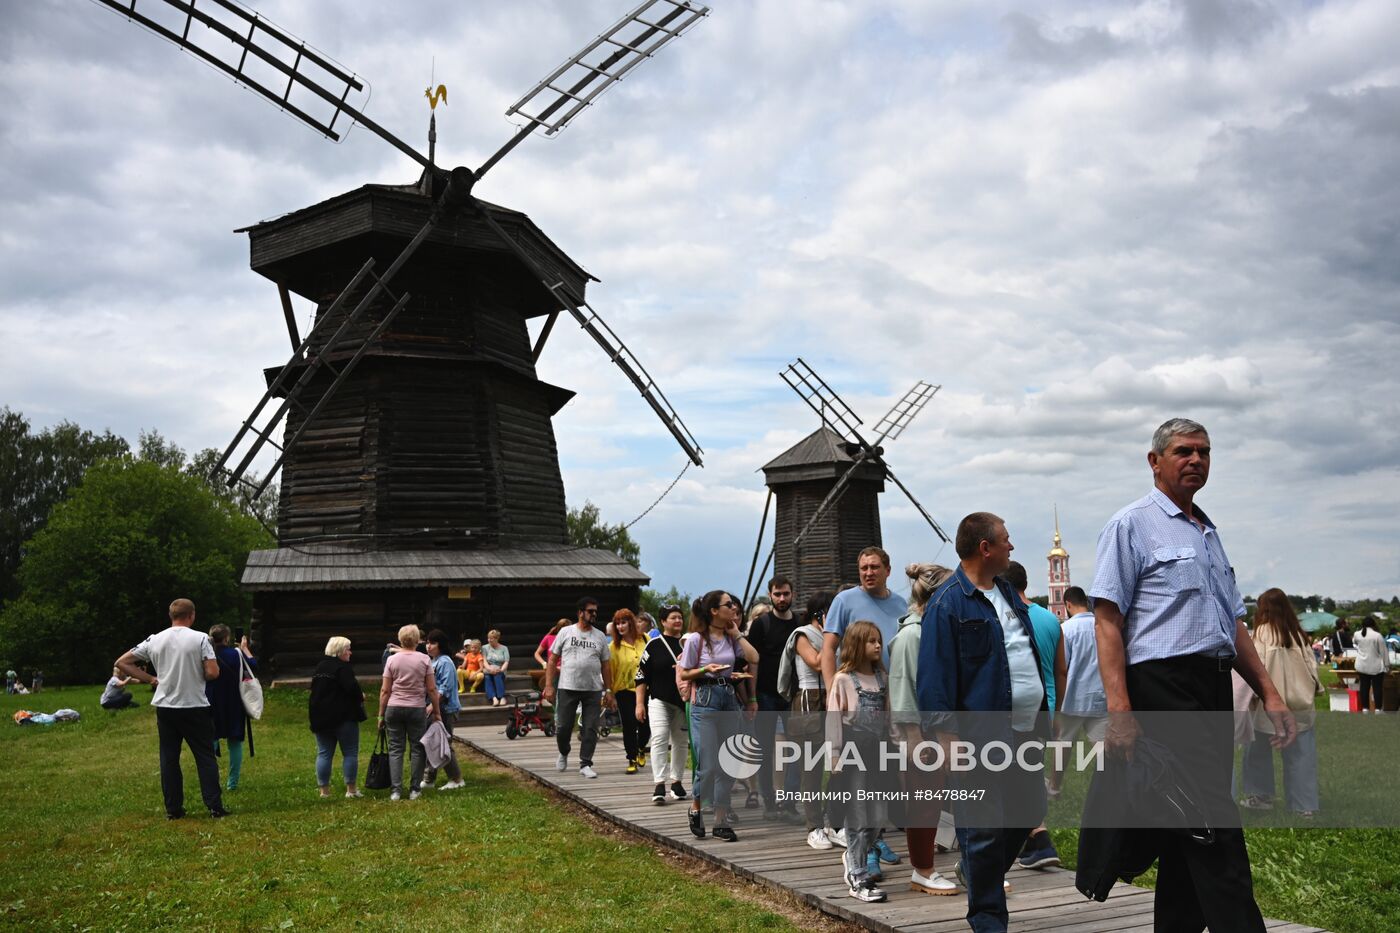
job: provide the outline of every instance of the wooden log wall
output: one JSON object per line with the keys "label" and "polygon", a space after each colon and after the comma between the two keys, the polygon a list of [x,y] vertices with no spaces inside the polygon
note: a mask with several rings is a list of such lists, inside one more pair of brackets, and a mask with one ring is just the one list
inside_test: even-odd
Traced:
{"label": "wooden log wall", "polygon": [[828,511],[802,541],[800,553],[795,553],[792,542],[810,520],[835,481],[821,480],[809,482],[784,484],[776,488],[775,571],[793,580],[795,604],[802,605],[809,597],[822,590],[837,590],[844,583],[857,581],[856,570],[860,549],[882,543],[878,503],[880,484],[858,480],[851,483],[836,506]]}
{"label": "wooden log wall", "polygon": [[416,624],[427,630],[441,627],[456,647],[467,637],[484,640],[492,627],[502,632],[502,643],[511,649],[512,669],[527,670],[534,666],[530,659],[540,640],[560,617],[575,619],[575,602],[585,594],[600,601],[600,619],[607,620],[618,608],[638,609],[639,589],[630,587],[475,587],[471,600],[449,599],[444,588],[389,589],[366,591],[336,590],[256,594],[252,636],[267,676],[291,677],[308,676],[323,656],[328,638],[338,635],[352,639],[352,660],[359,674],[378,674],[384,644],[394,640],[401,625]]}
{"label": "wooden log wall", "polygon": [[[374,534],[378,546],[412,548],[469,547],[532,542],[566,542],[565,501],[551,419],[553,402],[548,392],[532,381],[472,362],[375,357],[367,359],[344,381],[291,453],[284,468],[279,507],[279,540],[284,544],[319,540],[329,535]],[[304,416],[294,408],[288,420],[286,438],[301,428]],[[315,383],[322,392],[331,379],[327,374]]]}

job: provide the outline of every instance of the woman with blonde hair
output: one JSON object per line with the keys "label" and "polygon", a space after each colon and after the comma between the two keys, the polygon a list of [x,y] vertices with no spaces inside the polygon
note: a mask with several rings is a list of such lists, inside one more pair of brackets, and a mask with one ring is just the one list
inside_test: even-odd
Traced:
{"label": "woman with blonde hair", "polygon": [[[1293,712],[1297,726],[1297,740],[1282,750],[1284,791],[1287,807],[1305,818],[1311,818],[1319,808],[1314,697],[1323,692],[1314,657],[1290,601],[1281,589],[1272,588],[1259,595],[1252,636],[1257,654],[1282,698]],[[1273,722],[1256,703],[1252,705],[1255,736],[1243,755],[1244,798],[1240,805],[1250,809],[1271,809],[1274,803]]]}
{"label": "woman with blonde hair", "polygon": [[635,774],[645,762],[641,723],[636,713],[636,676],[641,657],[647,645],[647,638],[639,629],[638,621],[634,613],[624,607],[614,614],[611,625],[612,630],[611,667],[612,682],[606,686],[612,690],[623,731],[624,749],[627,759],[626,774]]}
{"label": "woman with blonde hair", "polygon": [[458,683],[459,693],[474,693],[481,689],[485,679],[485,660],[480,641],[476,639],[469,639],[465,644],[461,663],[458,673]]}
{"label": "woman with blonde hair", "polygon": [[[904,742],[907,756],[924,741],[936,741],[936,735],[924,735],[916,690],[923,612],[933,594],[954,572],[949,568],[931,563],[910,563],[904,570],[910,582],[909,612],[901,619],[890,647],[889,701],[892,721]],[[936,795],[943,788],[942,772],[930,773],[906,758],[904,782],[909,802],[905,829],[913,871],[910,884],[912,890],[935,895],[953,895],[958,886],[935,870],[936,832],[942,813]]]}
{"label": "woman with blonde hair", "polygon": [[404,791],[404,757],[407,750],[411,756],[410,799],[418,799],[425,767],[425,754],[421,741],[427,727],[429,716],[424,709],[431,703],[431,719],[441,722],[440,697],[435,681],[432,661],[427,654],[416,650],[421,639],[419,627],[410,623],[398,631],[399,644],[404,649],[394,654],[385,664],[380,694],[378,723],[380,730],[387,730],[390,774],[392,787],[391,802],[402,799]]}
{"label": "woman with blonde hair", "polygon": [[501,634],[499,630],[493,629],[488,632],[488,644],[483,648],[485,683],[486,693],[493,706],[505,706],[505,679],[510,660],[510,650],[500,642]]}
{"label": "woman with blonde hair", "polygon": [[321,799],[331,798],[330,784],[333,756],[338,744],[342,755],[342,772],[348,798],[363,797],[356,784],[360,725],[367,717],[364,705],[364,694],[350,663],[351,641],[343,636],[334,636],[328,640],[324,654],[313,675],[309,700],[310,728],[316,738],[317,748],[315,771]]}

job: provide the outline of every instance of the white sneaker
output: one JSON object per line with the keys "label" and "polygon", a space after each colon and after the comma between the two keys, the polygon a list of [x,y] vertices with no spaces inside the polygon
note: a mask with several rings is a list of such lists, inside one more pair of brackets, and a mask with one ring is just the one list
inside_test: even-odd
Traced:
{"label": "white sneaker", "polygon": [[910,889],[933,895],[952,895],[958,892],[957,885],[936,871],[932,871],[930,875],[924,876],[916,869],[911,873]]}
{"label": "white sneaker", "polygon": [[421,798],[422,792],[416,789],[410,792],[409,799],[414,800]]}
{"label": "white sneaker", "polygon": [[825,832],[826,837],[834,844],[843,848],[847,847],[848,843],[847,837],[843,828],[840,830],[833,830],[826,827]]}
{"label": "white sneaker", "polygon": [[876,903],[885,901],[887,897],[884,891],[878,887],[874,881],[868,878],[857,880],[848,876],[847,880],[848,888],[848,895],[863,902]]}
{"label": "white sneaker", "polygon": [[440,791],[448,791],[458,789],[465,786],[465,780],[458,780],[456,781],[449,781],[437,789]]}
{"label": "white sneaker", "polygon": [[391,794],[390,801],[399,801],[402,799],[400,794],[398,790],[394,790]]}
{"label": "white sneaker", "polygon": [[562,772],[567,770],[568,766],[568,756],[564,754],[558,754],[556,761],[556,770]]}
{"label": "white sneaker", "polygon": [[420,791],[431,790],[433,789],[433,783],[423,779],[419,784],[416,789]]}
{"label": "white sneaker", "polygon": [[580,775],[585,778],[592,779],[597,778],[597,773],[590,765],[583,765],[579,770]]}
{"label": "white sneaker", "polygon": [[828,850],[833,848],[833,844],[827,836],[826,831],[820,827],[811,831],[807,836],[807,843],[811,848],[819,850]]}

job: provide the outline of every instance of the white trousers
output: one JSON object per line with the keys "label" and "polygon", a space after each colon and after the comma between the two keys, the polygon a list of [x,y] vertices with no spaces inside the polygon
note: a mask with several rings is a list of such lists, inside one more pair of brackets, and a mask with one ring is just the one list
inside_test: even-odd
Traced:
{"label": "white trousers", "polygon": [[650,761],[655,783],[675,782],[679,780],[686,763],[688,748],[684,709],[654,698],[648,698],[647,710],[651,730]]}

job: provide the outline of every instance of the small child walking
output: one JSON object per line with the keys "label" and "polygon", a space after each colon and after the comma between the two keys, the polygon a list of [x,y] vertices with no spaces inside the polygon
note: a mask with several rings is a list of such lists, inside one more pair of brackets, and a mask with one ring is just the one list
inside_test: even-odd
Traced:
{"label": "small child walking", "polygon": [[[843,759],[843,745],[853,745],[859,756],[860,765],[847,764],[842,788],[850,792],[884,790],[891,782],[884,780],[879,744],[889,734],[887,684],[882,662],[882,637],[877,625],[868,621],[856,621],[848,627],[841,642],[839,671],[834,678],[827,709],[838,714],[840,735],[835,740],[833,767]],[[878,879],[868,868],[868,856],[889,816],[888,805],[881,799],[852,800],[847,805],[844,822],[847,844],[844,856],[845,874],[849,896],[865,902],[886,901],[886,894],[877,884]]]}

